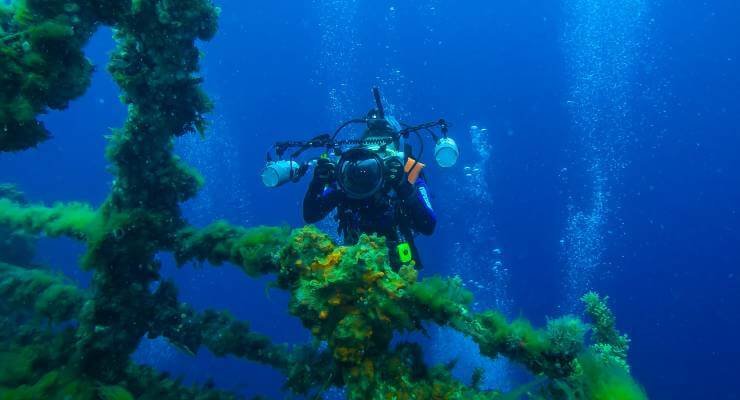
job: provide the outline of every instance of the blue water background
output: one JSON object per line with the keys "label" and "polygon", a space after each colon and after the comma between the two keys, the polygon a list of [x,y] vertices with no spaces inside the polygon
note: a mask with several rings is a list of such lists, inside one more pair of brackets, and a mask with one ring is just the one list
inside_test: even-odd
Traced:
{"label": "blue water background", "polygon": [[[211,130],[204,141],[195,137],[177,141],[180,154],[204,173],[208,183],[199,197],[184,206],[187,217],[198,226],[221,217],[237,224],[301,224],[300,204],[307,182],[267,191],[258,181],[266,150],[274,140],[306,138],[332,129],[342,119],[362,115],[371,106],[370,87],[379,84],[391,108],[406,122],[422,122],[442,117],[451,121],[462,152],[460,163],[451,171],[429,166],[430,182],[439,219],[438,233],[419,242],[427,267],[423,274],[458,274],[479,297],[479,307],[499,305],[512,317],[523,315],[542,325],[548,317],[579,311],[571,302],[587,287],[611,296],[619,327],[633,338],[630,359],[634,374],[654,399],[737,399],[740,349],[737,333],[740,328],[740,205],[739,133],[740,3],[733,1],[690,1],[578,0],[509,2],[432,0],[414,1],[229,1],[217,1],[223,10],[217,37],[202,47],[205,88],[215,101]],[[86,50],[98,68],[90,90],[63,112],[52,112],[44,117],[55,138],[21,154],[0,154],[0,181],[16,182],[33,202],[82,200],[99,206],[110,188],[103,136],[122,124],[126,113],[104,65],[113,45],[110,29],[101,29]],[[286,294],[264,288],[269,279],[251,280],[232,267],[187,266],[177,271],[166,253],[164,273],[177,281],[183,299],[200,308],[228,309],[278,341],[302,343],[310,337],[297,320],[286,315]],[[144,342],[136,358],[200,383],[212,376],[219,387],[280,398],[281,376],[268,368],[230,358],[218,360],[203,350],[192,360],[160,340]],[[43,240],[37,258],[86,285],[90,277],[76,267],[84,247],[67,240]],[[500,365],[490,368],[491,386],[511,387],[524,375],[515,367]],[[484,159],[470,140],[470,125],[485,127],[490,159]],[[425,342],[436,359],[459,356],[433,338]],[[627,23],[629,43],[611,40],[622,25]],[[482,214],[486,223],[471,227],[469,221]],[[602,203],[597,182],[607,182]],[[482,171],[464,170],[465,166],[483,166]],[[480,361],[465,352],[470,365]],[[629,12],[614,13],[614,4]]]}

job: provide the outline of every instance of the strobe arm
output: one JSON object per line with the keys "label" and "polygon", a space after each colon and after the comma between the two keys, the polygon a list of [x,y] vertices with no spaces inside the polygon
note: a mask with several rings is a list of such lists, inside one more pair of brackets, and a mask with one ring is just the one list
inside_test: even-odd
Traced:
{"label": "strobe arm", "polygon": [[384,106],[383,106],[379,88],[375,86],[372,90],[374,98],[378,112],[380,119],[385,118]]}

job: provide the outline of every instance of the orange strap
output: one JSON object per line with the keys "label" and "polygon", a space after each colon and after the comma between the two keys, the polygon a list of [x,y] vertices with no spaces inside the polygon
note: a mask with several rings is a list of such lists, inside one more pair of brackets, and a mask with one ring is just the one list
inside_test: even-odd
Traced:
{"label": "orange strap", "polygon": [[413,159],[409,157],[405,165],[404,170],[407,174],[407,179],[409,183],[413,184],[417,181],[422,170],[426,165]]}

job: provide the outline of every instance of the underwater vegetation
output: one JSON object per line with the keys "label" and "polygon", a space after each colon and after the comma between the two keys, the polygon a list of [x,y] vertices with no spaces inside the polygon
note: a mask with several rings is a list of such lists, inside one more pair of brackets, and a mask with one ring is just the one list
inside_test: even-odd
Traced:
{"label": "underwater vegetation", "polygon": [[[0,262],[5,262],[18,265],[27,265],[31,263],[34,255],[35,239],[33,235],[17,230],[12,230],[0,224]],[[0,201],[11,201],[16,204],[25,204],[26,201],[24,197],[14,186],[6,184],[0,184]]]}
{"label": "underwater vegetation", "polygon": [[[349,399],[645,399],[645,393],[630,375],[627,362],[628,338],[617,331],[605,298],[591,292],[583,297],[589,322],[570,316],[551,320],[540,330],[523,319],[509,321],[497,311],[472,312],[473,297],[458,278],[432,277],[420,280],[412,267],[395,270],[389,265],[384,238],[364,235],[356,246],[339,246],[317,228],[239,227],[220,221],[199,229],[182,218],[179,204],[196,195],[203,179],[173,154],[172,137],[207,130],[204,116],[212,106],[200,86],[196,40],[208,40],[216,33],[218,11],[209,0],[26,0],[0,6],[0,151],[19,151],[34,146],[51,135],[36,118],[48,109],[61,109],[87,89],[92,68],[80,49],[99,25],[114,26],[117,45],[108,66],[129,112],[124,126],[114,131],[106,152],[114,177],[111,193],[99,208],[77,202],[50,206],[29,203],[11,186],[0,186],[0,248],[23,249],[17,254],[3,250],[0,261],[0,399],[229,399],[237,397],[210,387],[187,387],[161,373],[133,363],[130,357],[143,337],[164,337],[183,351],[194,354],[203,346],[218,356],[230,355],[272,366],[286,376],[285,390],[318,399],[328,387],[344,387]],[[224,311],[198,311],[179,301],[174,283],[161,279],[157,252],[172,252],[181,267],[192,261],[234,265],[251,277],[273,275],[277,287],[290,293],[289,311],[315,336],[315,342],[298,347],[275,343]],[[535,377],[532,383],[510,394],[480,389],[481,371],[476,371],[469,385],[454,378],[446,366],[427,366],[419,344],[392,342],[396,333],[418,331],[432,323],[450,327],[472,338],[486,357],[506,357],[528,369]],[[43,267],[31,265],[35,235],[66,236],[87,244],[80,265],[94,274],[90,289],[81,289]]]}

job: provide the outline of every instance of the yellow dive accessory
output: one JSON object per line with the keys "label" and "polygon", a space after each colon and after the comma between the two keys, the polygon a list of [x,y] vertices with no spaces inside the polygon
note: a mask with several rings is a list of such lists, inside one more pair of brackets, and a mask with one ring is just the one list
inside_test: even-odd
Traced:
{"label": "yellow dive accessory", "polygon": [[417,161],[410,157],[409,156],[403,170],[407,173],[407,178],[409,183],[413,185],[417,180],[422,170],[426,165]]}
{"label": "yellow dive accessory", "polygon": [[409,243],[403,242],[397,245],[397,250],[401,263],[407,264],[413,261],[413,255]]}

